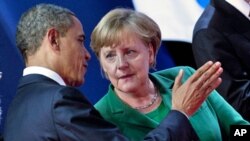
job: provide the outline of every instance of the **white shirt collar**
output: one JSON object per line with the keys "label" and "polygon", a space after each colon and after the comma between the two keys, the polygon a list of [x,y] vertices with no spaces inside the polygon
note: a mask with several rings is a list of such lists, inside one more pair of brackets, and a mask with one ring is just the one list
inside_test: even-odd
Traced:
{"label": "white shirt collar", "polygon": [[250,11],[250,5],[244,0],[226,0],[228,3],[237,9],[250,20],[250,17],[248,16]]}
{"label": "white shirt collar", "polygon": [[43,75],[52,79],[61,85],[66,86],[65,82],[63,81],[62,77],[58,76],[60,75],[55,72],[49,69],[44,67],[34,66],[29,66],[31,67],[26,67],[23,71],[23,76],[31,74],[38,74]]}

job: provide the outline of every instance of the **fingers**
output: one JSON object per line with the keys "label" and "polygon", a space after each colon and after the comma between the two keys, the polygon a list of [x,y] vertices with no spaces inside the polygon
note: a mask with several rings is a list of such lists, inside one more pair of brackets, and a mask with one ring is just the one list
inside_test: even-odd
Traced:
{"label": "fingers", "polygon": [[217,62],[213,64],[212,67],[210,67],[207,71],[203,73],[201,77],[197,80],[198,86],[198,87],[202,88],[206,88],[205,89],[209,86],[212,84],[211,83],[218,79],[221,74],[223,71],[222,67],[221,69],[221,63],[219,62]]}
{"label": "fingers", "polygon": [[209,61],[202,66],[191,76],[189,80],[191,83],[195,81],[201,77],[204,73],[205,72],[210,68],[212,68],[210,67],[214,64],[213,63],[212,61]]}
{"label": "fingers", "polygon": [[220,66],[217,70],[215,69],[214,68],[215,72],[213,71],[209,72],[212,74],[206,74],[210,77],[206,78],[203,78],[205,79],[200,81],[205,81],[203,83],[203,87],[207,88],[205,87],[209,86],[214,85],[212,84],[216,82],[217,79],[218,81],[219,76],[222,74],[223,70]]}
{"label": "fingers", "polygon": [[183,69],[180,69],[180,70],[177,76],[176,76],[173,88],[173,92],[174,91],[180,87],[182,85],[181,80],[183,76]]}
{"label": "fingers", "polygon": [[214,82],[213,81],[209,87],[208,86],[205,93],[208,95],[221,84],[222,80],[223,79],[220,78],[216,79]]}
{"label": "fingers", "polygon": [[200,100],[201,102],[205,100],[210,93],[219,86],[222,81],[220,77],[218,77],[222,74],[223,70],[221,67],[221,63],[220,62],[216,62],[205,72],[202,75],[195,83],[196,83],[195,88],[197,92],[197,96],[198,95],[200,96]]}
{"label": "fingers", "polygon": [[222,81],[222,79],[221,78],[217,78],[214,82],[212,82],[210,86],[208,86],[205,90],[205,92],[195,93],[197,94],[192,97],[193,98],[192,103],[189,104],[187,110],[184,112],[189,116],[193,115],[193,114],[201,105],[206,99],[211,92],[219,86]]}
{"label": "fingers", "polygon": [[[222,74],[223,70],[221,67],[221,64],[219,62],[215,62],[206,72],[204,72],[200,78],[196,83],[199,83],[196,86],[196,92],[198,93],[194,94],[194,96],[196,99],[196,103],[193,103],[197,106],[201,105],[206,99],[210,93],[214,90],[221,84],[222,80],[219,76]],[[195,108],[196,107],[192,108],[195,109]]]}

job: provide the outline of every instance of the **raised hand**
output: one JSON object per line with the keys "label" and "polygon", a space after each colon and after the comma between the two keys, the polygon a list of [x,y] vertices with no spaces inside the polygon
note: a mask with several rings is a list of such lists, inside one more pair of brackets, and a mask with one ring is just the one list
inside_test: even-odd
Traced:
{"label": "raised hand", "polygon": [[209,94],[215,89],[219,86],[222,81],[220,77],[221,73],[222,75],[223,69],[221,68],[221,64],[222,63],[218,62],[213,63],[211,60],[206,63],[197,70],[187,81],[182,84],[181,80],[183,76],[183,70],[181,70],[175,79],[175,82],[173,87],[172,96],[172,108],[173,110],[177,110],[183,112],[188,116],[191,116],[201,105],[206,99]]}

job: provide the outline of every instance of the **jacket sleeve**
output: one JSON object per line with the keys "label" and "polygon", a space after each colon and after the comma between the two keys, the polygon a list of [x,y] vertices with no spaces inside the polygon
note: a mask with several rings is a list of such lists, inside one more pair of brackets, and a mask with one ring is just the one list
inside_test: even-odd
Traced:
{"label": "jacket sleeve", "polygon": [[[58,136],[60,140],[81,141],[127,141],[128,139],[121,134],[118,128],[114,125],[104,120],[99,113],[85,97],[81,93],[79,90],[72,88],[66,87],[60,90],[59,90],[54,99],[52,106],[55,128],[56,128]],[[186,140],[191,140],[193,134],[192,131],[193,131],[188,119],[185,115],[177,111],[171,111],[164,121],[155,129],[146,136],[144,140],[147,141],[163,141]]]}

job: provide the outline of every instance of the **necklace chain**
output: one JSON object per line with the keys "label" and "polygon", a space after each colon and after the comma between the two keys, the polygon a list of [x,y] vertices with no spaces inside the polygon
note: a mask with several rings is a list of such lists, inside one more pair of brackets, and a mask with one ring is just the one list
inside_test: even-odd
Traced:
{"label": "necklace chain", "polygon": [[146,105],[142,106],[134,107],[134,109],[141,110],[141,109],[145,109],[151,106],[156,102],[158,95],[158,91],[156,91],[155,95],[153,97],[150,102],[151,103],[149,103]]}

